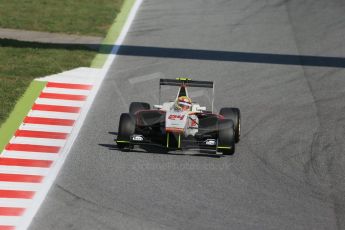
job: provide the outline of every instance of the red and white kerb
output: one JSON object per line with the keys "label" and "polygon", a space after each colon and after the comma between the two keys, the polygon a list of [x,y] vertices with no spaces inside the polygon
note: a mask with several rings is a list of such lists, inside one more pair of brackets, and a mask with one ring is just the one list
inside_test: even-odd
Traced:
{"label": "red and white kerb", "polygon": [[0,230],[13,230],[20,226],[22,219],[26,211],[35,204],[35,196],[40,190],[44,181],[50,170],[59,157],[60,150],[63,148],[70,134],[82,108],[86,101],[92,87],[92,85],[84,84],[48,82],[46,86],[32,107],[32,109],[26,117],[10,142],[0,156]]}

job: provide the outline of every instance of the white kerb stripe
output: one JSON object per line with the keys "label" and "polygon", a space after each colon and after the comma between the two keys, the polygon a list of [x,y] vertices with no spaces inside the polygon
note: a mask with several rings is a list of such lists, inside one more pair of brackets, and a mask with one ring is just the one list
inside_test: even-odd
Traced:
{"label": "white kerb stripe", "polygon": [[15,174],[32,175],[46,176],[49,172],[49,168],[28,167],[16,166],[6,166],[2,165],[0,168],[0,173],[9,174]]}
{"label": "white kerb stripe", "polygon": [[64,106],[70,106],[81,107],[83,106],[85,102],[83,101],[64,100],[56,99],[38,98],[37,98],[35,102],[37,104],[53,105]]}
{"label": "white kerb stripe", "polygon": [[5,150],[1,155],[1,156],[9,158],[16,158],[25,159],[44,160],[54,160],[58,159],[59,155],[57,154],[48,153],[34,152],[27,152],[17,151]]}
{"label": "white kerb stripe", "polygon": [[32,183],[14,182],[0,182],[0,190],[8,190],[8,189],[12,190],[29,191],[39,191],[42,187],[41,183]]}
{"label": "white kerb stripe", "polygon": [[12,144],[27,144],[36,145],[53,146],[57,146],[62,147],[66,142],[66,140],[56,139],[40,138],[22,137],[14,137],[16,138],[12,138],[10,142]]}
{"label": "white kerb stripe", "polygon": [[[57,74],[60,76],[54,75],[56,76],[49,76],[41,78],[35,79],[36,80],[47,82],[60,83],[66,84],[64,83],[71,84],[80,84],[93,85],[95,81],[94,76],[96,76],[100,74],[98,72],[96,73],[91,74],[91,76],[86,76],[85,71],[81,72],[77,70],[79,69],[73,69],[74,73],[72,74],[71,74],[64,72]],[[93,69],[88,67],[87,67],[83,67],[89,70],[89,69]],[[98,69],[99,72],[102,69]],[[77,71],[78,71],[78,73],[74,72]],[[89,72],[88,75],[90,74]]]}
{"label": "white kerb stripe", "polygon": [[8,216],[0,216],[0,225],[17,226],[20,222],[21,217],[19,216],[20,217]]}
{"label": "white kerb stripe", "polygon": [[31,110],[28,115],[30,117],[34,117],[49,118],[66,119],[75,120],[78,118],[79,114],[77,113],[69,113],[57,112],[45,111],[35,110]]}
{"label": "white kerb stripe", "polygon": [[58,132],[69,133],[72,131],[73,127],[74,126],[60,126],[50,125],[32,124],[22,124],[19,129],[22,130],[39,131],[54,132]]}
{"label": "white kerb stripe", "polygon": [[81,95],[86,95],[86,96],[90,94],[90,91],[88,90],[69,89],[59,88],[46,87],[43,91],[45,93],[49,93],[64,94]]}
{"label": "white kerb stripe", "polygon": [[26,208],[33,204],[33,200],[31,199],[26,199],[8,198],[0,198],[0,207],[5,207],[22,208]]}

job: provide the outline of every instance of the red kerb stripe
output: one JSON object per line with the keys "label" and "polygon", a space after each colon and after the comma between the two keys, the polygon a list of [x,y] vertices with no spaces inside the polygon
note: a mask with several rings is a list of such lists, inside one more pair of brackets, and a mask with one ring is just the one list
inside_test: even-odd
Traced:
{"label": "red kerb stripe", "polygon": [[34,175],[30,175],[14,174],[6,174],[0,173],[0,181],[9,182],[15,182],[32,183],[38,183],[42,182],[43,178],[43,176]]}
{"label": "red kerb stripe", "polygon": [[67,133],[51,132],[39,131],[21,130],[17,130],[15,134],[15,136],[19,137],[23,137],[40,138],[58,139],[66,139],[68,134]]}
{"label": "red kerb stripe", "polygon": [[13,182],[33,183],[41,183],[43,179],[43,176],[29,175],[16,174],[12,174],[0,173],[0,181]]}
{"label": "red kerb stripe", "polygon": [[0,216],[20,216],[24,213],[25,209],[24,208],[20,208],[0,207]]}
{"label": "red kerb stripe", "polygon": [[8,158],[0,157],[0,165],[15,166],[32,167],[36,167],[49,168],[53,162],[54,161],[46,160],[40,160],[24,159],[12,158]]}
{"label": "red kerb stripe", "polygon": [[24,119],[24,123],[37,124],[53,125],[66,126],[73,126],[75,121],[74,120],[66,119],[49,118],[31,117],[27,117]]}
{"label": "red kerb stripe", "polygon": [[4,148],[7,150],[17,151],[34,152],[39,152],[54,153],[58,153],[60,149],[60,147],[56,146],[49,146],[39,145],[21,144],[9,144]]}
{"label": "red kerb stripe", "polygon": [[63,94],[50,93],[46,93],[42,92],[39,97],[42,98],[57,99],[64,100],[68,100],[85,101],[87,97],[88,96],[80,95]]}
{"label": "red kerb stripe", "polygon": [[82,84],[76,84],[62,83],[48,82],[46,86],[47,87],[61,88],[72,89],[89,90],[93,89],[92,88],[92,85]]}
{"label": "red kerb stripe", "polygon": [[[32,199],[35,194],[35,192],[33,191],[28,191],[10,190],[0,190],[0,198],[10,198],[27,199]],[[1,230],[1,227],[0,229]]]}
{"label": "red kerb stripe", "polygon": [[0,225],[0,230],[15,230],[15,227],[13,226]]}
{"label": "red kerb stripe", "polygon": [[48,111],[57,112],[74,113],[79,113],[80,109],[80,107],[66,106],[49,105],[41,104],[34,104],[32,108],[32,110]]}

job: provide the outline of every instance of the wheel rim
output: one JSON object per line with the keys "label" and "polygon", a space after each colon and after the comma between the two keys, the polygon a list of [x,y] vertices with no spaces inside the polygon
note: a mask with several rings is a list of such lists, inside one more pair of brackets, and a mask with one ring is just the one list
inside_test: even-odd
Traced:
{"label": "wheel rim", "polygon": [[239,117],[239,124],[238,128],[239,126],[238,133],[238,139],[240,139],[241,133],[241,120]]}

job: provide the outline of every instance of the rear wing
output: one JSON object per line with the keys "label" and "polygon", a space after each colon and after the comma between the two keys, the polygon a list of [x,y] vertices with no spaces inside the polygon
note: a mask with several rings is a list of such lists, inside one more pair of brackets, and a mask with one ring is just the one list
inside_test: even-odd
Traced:
{"label": "rear wing", "polygon": [[214,88],[214,83],[211,81],[196,81],[186,78],[179,78],[175,79],[160,79],[160,86],[163,85],[176,86],[180,86],[183,84],[187,86],[188,87],[193,87],[210,88]]}
{"label": "rear wing", "polygon": [[192,80],[188,78],[177,78],[175,79],[160,79],[159,86],[159,104],[161,103],[160,98],[161,100],[161,86],[163,85],[172,86],[176,86],[180,87],[183,86],[190,87],[209,88],[212,89],[212,111],[213,113],[214,103],[214,91],[215,93],[214,83],[211,81],[198,81]]}

